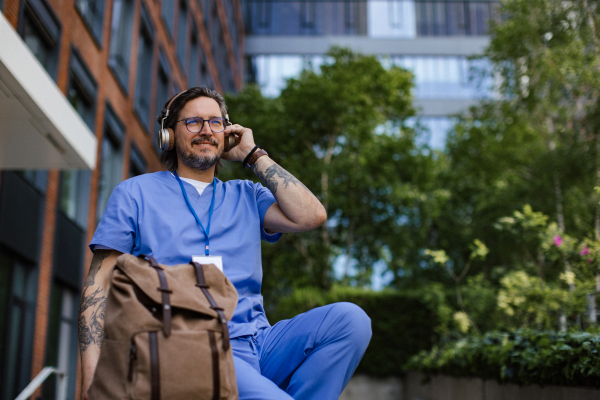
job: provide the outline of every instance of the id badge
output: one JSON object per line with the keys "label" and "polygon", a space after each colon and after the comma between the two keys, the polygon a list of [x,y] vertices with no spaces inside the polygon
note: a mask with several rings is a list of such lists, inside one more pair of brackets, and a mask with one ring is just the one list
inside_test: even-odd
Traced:
{"label": "id badge", "polygon": [[193,256],[192,257],[192,261],[201,264],[214,264],[222,273],[223,271],[223,266],[222,257],[220,256],[203,256],[195,255]]}

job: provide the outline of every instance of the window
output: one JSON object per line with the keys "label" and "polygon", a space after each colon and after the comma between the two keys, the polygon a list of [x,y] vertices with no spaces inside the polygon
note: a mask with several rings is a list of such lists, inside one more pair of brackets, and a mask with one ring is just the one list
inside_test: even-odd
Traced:
{"label": "window", "polygon": [[168,34],[172,37],[173,32],[174,14],[174,9],[175,7],[174,0],[162,0],[161,14],[164,22],[167,29]]}
{"label": "window", "polygon": [[100,219],[106,207],[109,198],[113,190],[122,180],[123,153],[122,146],[125,130],[124,126],[117,117],[112,108],[107,104],[101,153],[100,175],[99,179],[97,213],[97,220]]}
{"label": "window", "polygon": [[[161,114],[165,104],[169,97],[169,83],[170,69],[167,61],[162,51],[160,51],[159,56],[158,68],[157,73],[157,83],[156,94],[155,113],[157,116]],[[154,131],[153,144],[156,150],[158,151],[158,146],[157,137],[160,124]]]}
{"label": "window", "polygon": [[60,194],[59,201],[59,209],[64,214],[72,221],[76,223],[80,228],[85,229],[87,225],[89,194],[91,172],[86,170],[67,170],[61,172]]}
{"label": "window", "polygon": [[303,29],[307,31],[311,31],[315,29],[316,8],[316,4],[312,1],[308,2],[300,2],[300,24]]}
{"label": "window", "polygon": [[178,24],[177,47],[177,57],[182,68],[185,66],[186,47],[187,41],[187,7],[184,1],[180,1],[179,13],[178,18]]}
{"label": "window", "polygon": [[199,81],[201,80],[199,76],[199,72],[198,41],[197,39],[198,35],[197,29],[193,23],[192,27],[190,39],[189,64],[188,65],[188,86],[199,86]]}
{"label": "window", "polygon": [[19,21],[18,31],[23,40],[34,55],[46,70],[50,76],[56,80],[60,36],[61,30],[58,20],[45,2],[41,0],[28,0],[23,3],[23,14]]}
{"label": "window", "polygon": [[29,382],[31,371],[31,366],[37,280],[36,272],[33,266],[21,261],[10,253],[0,249],[0,380],[0,398],[9,399],[14,399]]}
{"label": "window", "polygon": [[47,170],[24,170],[19,172],[20,175],[35,188],[38,192],[42,194],[46,192],[47,180]]}
{"label": "window", "polygon": [[359,4],[356,2],[344,2],[344,25],[346,33],[356,33],[358,26],[358,8]]}
{"label": "window", "polygon": [[146,173],[146,164],[141,154],[132,142],[130,152],[130,163],[129,176],[130,178]]}
{"label": "window", "polygon": [[111,36],[109,50],[109,58],[108,63],[123,91],[127,94],[128,88],[129,68],[130,62],[133,26],[134,0],[115,0],[113,4],[113,8],[111,26]]}
{"label": "window", "polygon": [[451,36],[456,35],[479,36],[487,34],[489,20],[495,17],[497,2],[491,1],[455,1],[451,2],[437,1],[425,1],[417,3],[416,14],[418,36]]}
{"label": "window", "polygon": [[[49,313],[46,360],[45,365],[56,366],[59,370],[67,372],[67,384],[68,392],[74,393],[75,389],[77,369],[77,348],[78,344],[77,333],[77,313],[78,305],[77,292],[69,287],[55,282],[52,286]],[[56,380],[51,377],[45,381],[43,388],[43,399],[58,399]]]}
{"label": "window", "polygon": [[103,17],[105,1],[103,0],[75,0],[75,6],[76,8],[97,44],[100,44],[102,39],[102,35]]}
{"label": "window", "polygon": [[391,28],[402,28],[403,22],[403,11],[401,1],[391,0],[388,3],[388,10],[389,24]]}
{"label": "window", "polygon": [[94,131],[95,114],[96,108],[97,86],[96,82],[87,68],[78,53],[73,47],[72,52],[67,95],[68,100],[91,130]]}
{"label": "window", "polygon": [[144,5],[142,3],[141,13],[140,33],[138,47],[138,60],[136,82],[136,87],[134,103],[134,109],[144,129],[148,130],[149,126],[150,111],[152,74],[153,54],[154,45],[153,40],[154,36],[150,18]]}

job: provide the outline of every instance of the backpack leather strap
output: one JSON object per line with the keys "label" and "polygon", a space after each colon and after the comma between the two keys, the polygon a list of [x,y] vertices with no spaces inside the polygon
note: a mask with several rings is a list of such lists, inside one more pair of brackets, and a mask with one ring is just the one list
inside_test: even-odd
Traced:
{"label": "backpack leather strap", "polygon": [[149,344],[151,376],[151,400],[160,400],[160,375],[159,360],[158,345],[157,332],[152,330],[149,334]]}
{"label": "backpack leather strap", "polygon": [[163,318],[163,332],[165,337],[169,337],[171,332],[171,327],[172,313],[170,301],[170,294],[173,292],[168,287],[166,276],[163,271],[163,268],[159,266],[155,259],[151,256],[145,255],[138,256],[149,261],[152,267],[157,271],[159,277],[160,287],[156,289],[162,292],[162,296]]}
{"label": "backpack leather strap", "polygon": [[218,306],[214,299],[208,290],[209,287],[206,282],[203,270],[202,265],[196,262],[192,261],[191,263],[194,267],[196,272],[198,283],[195,285],[201,289],[208,300],[210,304],[212,309],[216,311],[219,317],[219,322],[221,323],[223,335],[223,350],[226,351],[229,349],[229,333],[226,319],[222,308]]}

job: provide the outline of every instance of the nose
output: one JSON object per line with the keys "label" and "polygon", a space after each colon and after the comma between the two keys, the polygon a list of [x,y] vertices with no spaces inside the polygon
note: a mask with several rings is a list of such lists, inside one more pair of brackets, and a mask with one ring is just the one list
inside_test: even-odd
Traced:
{"label": "nose", "polygon": [[204,119],[203,124],[201,131],[199,133],[202,135],[212,135],[213,133],[211,129],[210,128],[209,121],[205,120]]}

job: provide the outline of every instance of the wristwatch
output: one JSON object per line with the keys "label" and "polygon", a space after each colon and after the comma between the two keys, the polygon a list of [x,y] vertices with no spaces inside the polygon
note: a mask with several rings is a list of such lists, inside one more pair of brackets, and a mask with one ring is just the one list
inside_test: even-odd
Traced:
{"label": "wristwatch", "polygon": [[269,154],[265,151],[266,150],[260,149],[251,154],[247,161],[247,165],[250,167],[252,167],[260,157],[268,155]]}

